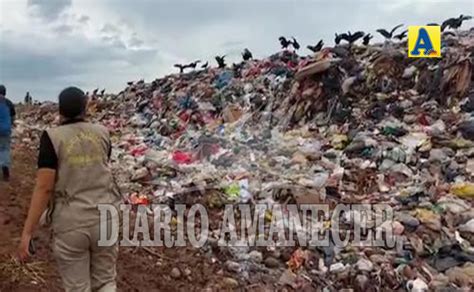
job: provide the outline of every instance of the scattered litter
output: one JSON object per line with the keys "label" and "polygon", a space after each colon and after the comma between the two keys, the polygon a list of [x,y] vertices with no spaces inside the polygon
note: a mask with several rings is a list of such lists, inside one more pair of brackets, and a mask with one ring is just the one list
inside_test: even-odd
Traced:
{"label": "scattered litter", "polygon": [[[472,251],[474,180],[474,139],[472,63],[469,56],[474,48],[474,32],[460,32],[454,45],[447,45],[441,59],[411,59],[406,56],[406,44],[396,42],[387,47],[379,45],[327,48],[311,57],[302,57],[290,51],[283,51],[263,60],[250,60],[232,68],[210,68],[183,74],[173,74],[148,82],[131,83],[120,93],[97,98],[89,118],[103,124],[110,130],[113,143],[111,166],[119,189],[126,202],[135,205],[180,202],[187,196],[194,201],[202,198],[209,208],[222,209],[225,204],[249,203],[284,204],[326,203],[332,206],[341,203],[387,204],[393,208],[395,221],[385,221],[383,227],[392,226],[395,236],[402,238],[403,249],[353,246],[340,250],[332,246],[321,248],[274,248],[282,257],[259,251],[235,252],[223,246],[220,253],[228,256],[222,263],[222,269],[234,276],[223,280],[224,289],[238,288],[241,279],[250,277],[262,270],[279,271],[274,282],[297,289],[307,280],[321,281],[313,287],[332,287],[330,291],[341,291],[351,285],[367,290],[374,283],[389,290],[398,290],[406,285],[408,291],[419,292],[428,290],[428,285],[440,285],[449,277],[458,288],[472,283]],[[14,138],[36,150],[41,132],[58,122],[55,103],[43,103],[20,113]],[[174,268],[169,276],[182,278],[181,270]],[[267,211],[264,218],[269,221],[276,216]],[[11,266],[1,264],[2,273]],[[358,212],[347,212],[349,217]],[[14,270],[23,274],[27,270]]]}

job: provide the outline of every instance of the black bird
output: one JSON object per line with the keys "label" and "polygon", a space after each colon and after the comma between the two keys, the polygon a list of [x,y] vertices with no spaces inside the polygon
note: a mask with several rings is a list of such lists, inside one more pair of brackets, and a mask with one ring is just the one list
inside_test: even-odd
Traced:
{"label": "black bird", "polygon": [[449,28],[450,27],[449,23],[450,25],[450,22],[454,22],[456,21],[455,18],[451,18],[449,19],[444,21],[441,25],[441,32],[444,32],[446,28]]}
{"label": "black bird", "polygon": [[[428,23],[427,26],[440,26],[438,23]],[[446,27],[441,26],[441,30],[443,32],[444,31]]]}
{"label": "black bird", "polygon": [[363,45],[367,46],[367,44],[368,46],[370,41],[373,37],[370,33],[366,35],[363,38]]}
{"label": "black bird", "polygon": [[208,65],[208,62],[207,62],[201,65],[202,70],[203,69],[207,69]]}
{"label": "black bird", "polygon": [[93,92],[93,96],[96,96],[99,89],[100,88],[96,88]]}
{"label": "black bird", "polygon": [[243,62],[237,64],[233,63],[232,68],[234,76],[234,77],[239,78],[241,78],[241,72],[245,63]]}
{"label": "black bird", "polygon": [[403,26],[403,24],[402,24],[395,26],[389,33],[387,30],[383,29],[377,29],[376,31],[386,38],[386,39],[390,39],[392,38],[395,31],[399,28]]}
{"label": "black bird", "polygon": [[126,83],[128,84],[126,85],[130,86],[134,84],[134,82],[132,81],[130,81]]}
{"label": "black bird", "polygon": [[364,32],[360,31],[358,31],[353,34],[349,31],[347,32],[349,33],[343,33],[341,36],[342,39],[345,40],[351,45],[359,39],[363,37],[364,36]]}
{"label": "black bird", "polygon": [[320,51],[324,45],[324,43],[322,39],[314,46],[308,45],[307,48],[311,51],[315,53]]}
{"label": "black bird", "polygon": [[215,59],[218,64],[218,67],[221,68],[225,68],[226,66],[225,59],[225,55],[223,56],[216,56]]}
{"label": "black bird", "polygon": [[462,26],[462,22],[465,21],[472,19],[472,17],[470,16],[466,16],[461,14],[458,18],[451,18],[444,21],[441,26],[441,30],[444,31],[445,28],[448,28],[457,29]]}
{"label": "black bird", "polygon": [[282,35],[280,38],[279,36],[279,41],[283,49],[287,49],[289,45],[293,44],[284,37]]}
{"label": "black bird", "polygon": [[407,33],[408,31],[406,30],[404,31],[399,34],[393,36],[393,38],[395,38],[399,40],[400,41],[401,41],[405,38],[407,37]]}
{"label": "black bird", "polygon": [[174,64],[174,68],[175,67],[180,69],[180,74],[181,74],[183,73],[185,68],[186,68],[186,65],[176,64]]}
{"label": "black bird", "polygon": [[242,56],[244,61],[249,61],[247,60],[253,59],[253,56],[251,52],[250,52],[246,47],[242,53]]}
{"label": "black bird", "polygon": [[454,33],[450,31],[446,31],[445,33],[444,31],[442,35],[445,37],[448,36],[456,37],[455,33]]}
{"label": "black bird", "polygon": [[197,65],[197,64],[201,62],[200,60],[197,60],[185,66],[188,68],[190,68],[195,69]]}
{"label": "black bird", "polygon": [[104,96],[106,88],[105,90],[105,88],[100,92],[100,96]]}
{"label": "black bird", "polygon": [[342,40],[342,35],[337,35],[339,34],[335,33],[335,44],[338,45],[339,45],[341,40]]}
{"label": "black bird", "polygon": [[299,50],[300,49],[300,45],[294,37],[292,37],[293,41],[291,43],[293,47],[295,50]]}
{"label": "black bird", "polygon": [[244,65],[244,63],[242,62],[240,63],[234,63],[232,64],[232,68],[234,71],[238,71],[242,69]]}

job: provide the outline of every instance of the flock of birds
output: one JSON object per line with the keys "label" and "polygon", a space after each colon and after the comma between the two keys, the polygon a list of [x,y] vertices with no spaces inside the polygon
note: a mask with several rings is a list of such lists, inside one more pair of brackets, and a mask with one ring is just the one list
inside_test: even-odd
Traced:
{"label": "flock of birds", "polygon": [[91,94],[88,92],[86,92],[86,96],[89,96],[94,98],[99,96],[101,97],[105,95],[106,88],[102,89],[99,93],[99,88],[97,88],[93,90]]}
{"label": "flock of birds", "polygon": [[[340,45],[341,41],[347,42],[350,48],[357,40],[362,39],[362,44],[366,46],[369,45],[370,41],[373,37],[370,33],[366,34],[362,31],[358,31],[353,33],[349,31],[347,33],[335,34],[335,38],[334,41],[336,46]],[[451,35],[452,36],[456,36],[453,32],[445,30],[448,28],[456,30],[461,27],[463,22],[472,19],[472,17],[461,14],[459,17],[446,19],[441,25],[434,23],[429,23],[428,26],[440,26],[443,36]],[[383,36],[387,41],[391,41],[395,39],[402,42],[407,36],[408,31],[406,30],[396,34],[396,31],[403,27],[403,24],[399,24],[390,30],[382,29],[377,29],[376,32]],[[282,36],[278,39],[282,49],[286,50],[291,47],[296,51],[300,49],[301,47],[295,37],[287,38]],[[188,64],[175,64],[174,67],[179,68],[181,74],[186,69],[192,69],[194,70],[201,61],[198,60]],[[306,48],[314,53],[318,52],[323,48],[324,44],[322,39],[315,45],[308,45]],[[215,59],[219,68],[226,68],[225,55],[222,56],[216,56]],[[254,58],[249,49],[245,48],[242,54],[243,61],[247,61]],[[209,63],[207,62],[201,65],[201,69],[207,69]]]}

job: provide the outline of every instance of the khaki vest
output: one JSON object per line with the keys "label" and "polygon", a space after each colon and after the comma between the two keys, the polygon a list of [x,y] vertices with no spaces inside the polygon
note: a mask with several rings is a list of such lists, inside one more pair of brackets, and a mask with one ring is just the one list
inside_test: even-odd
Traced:
{"label": "khaki vest", "polygon": [[110,145],[109,133],[105,127],[87,122],[80,122],[57,127],[47,131],[55,150],[58,160],[54,193],[51,202],[49,219],[55,233],[59,233],[99,224],[100,213],[97,208],[97,204],[113,204],[117,206],[120,200],[108,164],[108,153]]}

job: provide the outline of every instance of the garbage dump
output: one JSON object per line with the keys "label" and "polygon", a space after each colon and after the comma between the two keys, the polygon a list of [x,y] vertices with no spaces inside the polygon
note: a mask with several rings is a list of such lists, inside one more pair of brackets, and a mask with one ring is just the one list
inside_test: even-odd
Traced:
{"label": "garbage dump", "polygon": [[[419,291],[471,291],[474,286],[474,86],[474,30],[443,39],[441,59],[412,59],[407,57],[405,42],[388,41],[383,44],[326,47],[309,56],[301,56],[290,50],[284,50],[264,59],[253,59],[221,68],[211,67],[163,77],[150,82],[133,82],[121,92],[91,99],[88,110],[89,118],[108,127],[113,138],[112,166],[116,181],[125,202],[132,205],[185,202],[191,196],[222,217],[225,204],[326,204],[386,204],[393,209],[393,220],[382,222],[376,228],[389,224],[403,248],[380,246],[318,246],[225,248],[226,258],[220,258],[223,268],[233,275],[222,283],[234,287],[238,283],[256,283],[257,275],[266,274],[277,287],[298,290],[316,288],[322,291],[365,291],[369,289]],[[23,112],[16,131],[17,143],[36,148],[42,130],[58,122],[55,103],[44,103]],[[224,252],[212,243],[205,246],[212,253]],[[219,232],[219,225],[211,223],[211,238]],[[355,216],[357,211],[351,210],[345,216]],[[323,230],[332,227],[324,223]]]}

